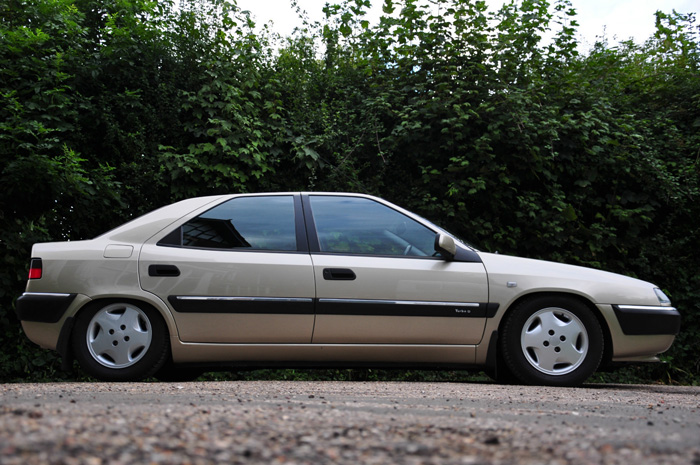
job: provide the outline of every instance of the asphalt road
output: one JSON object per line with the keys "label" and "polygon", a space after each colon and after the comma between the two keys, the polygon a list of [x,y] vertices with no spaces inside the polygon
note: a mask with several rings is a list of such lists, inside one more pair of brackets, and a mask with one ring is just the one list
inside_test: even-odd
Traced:
{"label": "asphalt road", "polygon": [[8,384],[0,385],[0,464],[133,464],[137,463],[198,464],[220,463],[399,464],[700,464],[700,388],[647,385],[593,385],[572,389],[476,384],[385,382],[257,382]]}

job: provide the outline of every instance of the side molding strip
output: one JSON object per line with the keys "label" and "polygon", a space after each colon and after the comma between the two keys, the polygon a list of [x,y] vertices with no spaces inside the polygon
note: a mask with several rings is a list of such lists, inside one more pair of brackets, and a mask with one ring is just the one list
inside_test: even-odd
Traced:
{"label": "side molding strip", "polygon": [[174,310],[180,313],[220,313],[243,314],[298,314],[343,315],[392,316],[425,317],[489,318],[494,316],[499,304],[491,303],[462,302],[418,301],[324,298],[319,299],[305,298],[235,296],[169,296],[168,299]]}
{"label": "side molding strip", "polygon": [[330,299],[320,298],[316,307],[316,315],[356,315],[437,317],[478,318],[487,318],[489,304],[485,303],[465,302],[413,301],[351,299]]}
{"label": "side molding strip", "polygon": [[314,314],[314,298],[287,298],[265,297],[239,297],[217,296],[169,296],[168,300],[175,311],[182,313],[235,313],[268,314]]}

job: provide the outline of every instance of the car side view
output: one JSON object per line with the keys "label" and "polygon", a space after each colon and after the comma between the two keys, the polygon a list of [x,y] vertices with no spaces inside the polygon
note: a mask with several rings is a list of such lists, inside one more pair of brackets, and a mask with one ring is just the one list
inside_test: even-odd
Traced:
{"label": "car side view", "polygon": [[26,292],[17,300],[16,311],[27,337],[42,347],[58,351],[68,367],[75,358],[86,373],[104,381],[126,381],[146,378],[177,379],[212,367],[347,366],[484,368],[497,379],[554,386],[578,386],[599,369],[622,363],[653,362],[670,347],[680,327],[680,314],[657,286],[637,279],[583,267],[480,252],[425,219],[381,199],[367,195],[340,193],[270,193],[214,196],[188,199],[154,211],[91,240],[34,244]]}

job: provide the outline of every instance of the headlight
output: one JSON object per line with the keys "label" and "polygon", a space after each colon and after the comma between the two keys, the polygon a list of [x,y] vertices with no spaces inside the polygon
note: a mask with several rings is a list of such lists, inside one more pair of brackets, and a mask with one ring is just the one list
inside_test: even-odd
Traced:
{"label": "headlight", "polygon": [[655,288],[654,291],[658,299],[660,304],[663,306],[668,306],[672,305],[670,300],[662,290],[658,288]]}

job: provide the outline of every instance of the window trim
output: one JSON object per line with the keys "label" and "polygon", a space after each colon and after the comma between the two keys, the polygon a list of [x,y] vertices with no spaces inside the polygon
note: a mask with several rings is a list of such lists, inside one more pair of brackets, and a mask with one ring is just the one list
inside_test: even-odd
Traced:
{"label": "window trim", "polygon": [[309,251],[311,253],[320,253],[320,246],[312,211],[308,194],[301,194],[302,201],[304,221]]}

